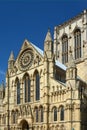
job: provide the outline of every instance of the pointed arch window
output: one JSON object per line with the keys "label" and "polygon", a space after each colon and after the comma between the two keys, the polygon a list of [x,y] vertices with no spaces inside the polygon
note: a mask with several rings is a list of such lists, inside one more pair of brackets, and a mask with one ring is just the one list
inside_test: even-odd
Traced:
{"label": "pointed arch window", "polygon": [[62,106],[60,110],[60,120],[63,121],[64,119],[64,107]]}
{"label": "pointed arch window", "polygon": [[62,63],[64,64],[68,62],[68,39],[67,35],[63,35],[62,40]]}
{"label": "pointed arch window", "polygon": [[12,111],[12,122],[14,125],[16,120],[15,116],[15,113],[16,112]]}
{"label": "pointed arch window", "polygon": [[20,83],[18,78],[16,83],[17,87],[17,104],[20,104]]}
{"label": "pointed arch window", "polygon": [[38,71],[35,76],[35,93],[36,91],[35,97],[36,95],[35,99],[38,100],[40,99],[40,77]]}
{"label": "pointed arch window", "polygon": [[76,29],[74,33],[74,41],[75,53],[75,59],[81,58],[81,33],[80,29]]}
{"label": "pointed arch window", "polygon": [[35,109],[36,117],[36,122],[38,122],[38,108]]}
{"label": "pointed arch window", "polygon": [[43,106],[42,108],[41,106],[40,111],[41,122],[43,122]]}
{"label": "pointed arch window", "polygon": [[55,106],[53,110],[54,117],[54,121],[57,121],[57,108]]}
{"label": "pointed arch window", "polygon": [[30,102],[30,86],[31,82],[30,79],[28,75],[25,75],[24,80],[24,92],[25,98],[25,102]]}

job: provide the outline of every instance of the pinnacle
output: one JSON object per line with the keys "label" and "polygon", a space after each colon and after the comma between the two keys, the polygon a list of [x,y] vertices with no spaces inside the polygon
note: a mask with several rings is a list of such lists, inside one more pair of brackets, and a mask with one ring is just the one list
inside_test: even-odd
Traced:
{"label": "pinnacle", "polygon": [[14,55],[12,50],[9,58],[9,62],[10,61],[14,60]]}
{"label": "pinnacle", "polygon": [[52,41],[51,32],[50,34],[50,30],[49,28],[46,36],[45,41],[45,42],[50,41]]}

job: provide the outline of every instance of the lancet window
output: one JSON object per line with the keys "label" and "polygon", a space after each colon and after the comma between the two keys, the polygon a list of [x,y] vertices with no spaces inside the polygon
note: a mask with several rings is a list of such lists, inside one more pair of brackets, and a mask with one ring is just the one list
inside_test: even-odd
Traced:
{"label": "lancet window", "polygon": [[62,40],[62,63],[64,64],[68,62],[68,39],[67,35],[63,35]]}

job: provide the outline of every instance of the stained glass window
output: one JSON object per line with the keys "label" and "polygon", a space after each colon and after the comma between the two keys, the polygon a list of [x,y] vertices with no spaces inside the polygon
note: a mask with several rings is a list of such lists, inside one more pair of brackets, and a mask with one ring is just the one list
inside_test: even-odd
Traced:
{"label": "stained glass window", "polygon": [[24,86],[25,90],[24,88],[25,92],[25,102],[30,102],[30,81],[29,76],[26,75],[24,79]]}
{"label": "stained glass window", "polygon": [[64,35],[62,38],[62,62],[63,64],[68,62],[68,39],[67,35]]}
{"label": "stained glass window", "polygon": [[53,110],[54,114],[54,121],[57,121],[57,110],[56,106]]}
{"label": "stained glass window", "polygon": [[35,82],[36,86],[35,85],[36,88],[36,100],[39,100],[40,98],[40,77],[38,73],[36,73],[36,79],[35,80],[36,84]]}
{"label": "stained glass window", "polygon": [[64,107],[62,106],[60,110],[60,119],[61,121],[64,120]]}
{"label": "stained glass window", "polygon": [[74,42],[75,46],[74,44],[75,48],[75,59],[77,59],[81,57],[81,33],[80,29],[76,29],[74,33]]}
{"label": "stained glass window", "polygon": [[16,85],[17,83],[17,104],[20,104],[20,83],[18,79]]}

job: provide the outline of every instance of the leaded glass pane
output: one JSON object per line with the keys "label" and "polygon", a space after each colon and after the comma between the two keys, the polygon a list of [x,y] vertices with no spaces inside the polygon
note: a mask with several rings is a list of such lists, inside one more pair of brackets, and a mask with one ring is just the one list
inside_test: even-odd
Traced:
{"label": "leaded glass pane", "polygon": [[38,72],[36,75],[36,100],[39,100],[40,98],[40,78]]}
{"label": "leaded glass pane", "polygon": [[78,29],[77,29],[74,34],[74,38],[75,46],[75,59],[77,59],[81,57],[81,31]]}
{"label": "leaded glass pane", "polygon": [[41,106],[41,122],[43,122],[43,108]]}
{"label": "leaded glass pane", "polygon": [[68,62],[68,38],[65,34],[62,38],[62,62],[63,64]]}
{"label": "leaded glass pane", "polygon": [[64,120],[64,107],[61,107],[60,115],[60,119],[61,121]]}
{"label": "leaded glass pane", "polygon": [[18,79],[17,84],[17,104],[20,104],[20,84]]}
{"label": "leaded glass pane", "polygon": [[54,108],[54,121],[57,121],[57,108]]}
{"label": "leaded glass pane", "polygon": [[25,76],[24,81],[24,86],[25,90],[24,88],[25,92],[25,102],[30,102],[30,80],[28,76]]}

